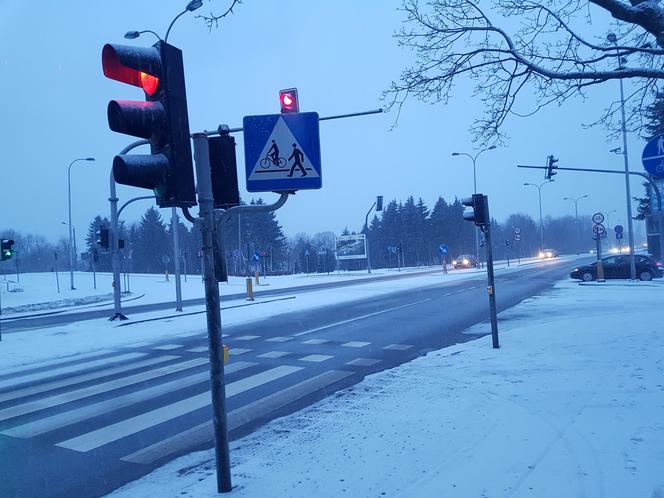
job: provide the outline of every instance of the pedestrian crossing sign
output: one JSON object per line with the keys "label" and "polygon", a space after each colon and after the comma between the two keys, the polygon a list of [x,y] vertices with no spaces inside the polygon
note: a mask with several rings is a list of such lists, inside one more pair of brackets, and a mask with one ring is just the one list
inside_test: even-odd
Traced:
{"label": "pedestrian crossing sign", "polygon": [[319,115],[314,112],[245,116],[243,122],[246,186],[248,192],[276,192],[322,188],[319,125]]}

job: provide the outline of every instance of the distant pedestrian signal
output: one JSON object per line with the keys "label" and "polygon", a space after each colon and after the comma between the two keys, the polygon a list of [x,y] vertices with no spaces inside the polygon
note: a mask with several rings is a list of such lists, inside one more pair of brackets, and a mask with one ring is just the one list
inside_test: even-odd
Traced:
{"label": "distant pedestrian signal", "polygon": [[296,88],[292,88],[290,89],[280,90],[279,94],[281,110],[281,113],[295,113],[299,112],[298,92]]}

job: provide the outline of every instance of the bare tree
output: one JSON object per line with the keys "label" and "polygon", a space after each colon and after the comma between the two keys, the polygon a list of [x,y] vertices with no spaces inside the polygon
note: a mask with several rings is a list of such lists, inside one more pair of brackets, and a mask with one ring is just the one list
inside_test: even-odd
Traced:
{"label": "bare tree", "polygon": [[[413,66],[406,69],[386,93],[392,107],[400,109],[409,94],[428,102],[447,102],[455,83],[465,77],[475,81],[475,93],[483,102],[487,112],[473,126],[474,139],[500,141],[505,120],[511,115],[531,115],[550,103],[561,104],[573,96],[583,96],[586,88],[611,80],[628,78],[636,80],[625,95],[630,129],[643,129],[643,110],[656,94],[659,80],[664,77],[664,8],[659,0],[539,0],[495,0],[491,6],[481,6],[477,0],[432,0],[423,5],[416,0],[404,0],[405,26],[396,35],[400,45],[415,51],[416,60]],[[613,102],[593,125],[601,121],[613,130],[620,102]],[[526,92],[536,97],[536,104],[524,110],[521,95]],[[601,23],[608,28],[612,17],[616,22],[611,35],[592,26]]]}
{"label": "bare tree", "polygon": [[239,0],[231,0],[230,6],[229,6],[220,14],[214,14],[211,9],[208,15],[198,15],[195,17],[203,19],[206,24],[211,31],[213,27],[218,29],[219,22],[229,15],[233,13],[236,6],[242,2]]}

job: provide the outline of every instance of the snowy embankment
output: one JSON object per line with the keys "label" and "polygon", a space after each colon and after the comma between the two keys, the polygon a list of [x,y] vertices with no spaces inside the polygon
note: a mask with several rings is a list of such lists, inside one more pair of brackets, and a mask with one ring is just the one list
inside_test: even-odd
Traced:
{"label": "snowy embankment", "polygon": [[[623,282],[587,286],[565,280],[544,295],[528,300],[500,315],[501,349],[494,350],[488,337],[440,350],[400,367],[371,376],[355,386],[295,414],[274,421],[253,434],[233,443],[231,452],[235,497],[336,497],[340,496],[455,497],[663,497],[664,493],[664,340],[661,323],[661,297],[664,287],[659,282],[630,284]],[[119,490],[112,496],[217,497],[212,450],[188,455]],[[487,332],[487,325],[481,325],[468,332]]]}

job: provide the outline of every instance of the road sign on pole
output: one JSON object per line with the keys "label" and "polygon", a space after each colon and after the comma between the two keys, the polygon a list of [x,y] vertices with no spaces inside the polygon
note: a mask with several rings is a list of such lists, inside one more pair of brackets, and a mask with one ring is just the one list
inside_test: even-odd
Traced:
{"label": "road sign on pole", "polygon": [[440,244],[442,245],[439,245],[438,250],[441,255],[448,254],[448,246],[444,244]]}
{"label": "road sign on pole", "polygon": [[319,116],[316,112],[247,116],[243,120],[246,182],[248,192],[290,191],[308,189],[318,189],[322,187],[319,124]]}
{"label": "road sign on pole", "polygon": [[650,140],[644,147],[642,155],[642,162],[645,170],[653,176],[656,177],[664,177],[664,134],[661,134]]}
{"label": "road sign on pole", "polygon": [[598,213],[593,214],[592,219],[593,223],[597,224],[601,224],[604,220],[605,218],[603,214],[598,212]]}

